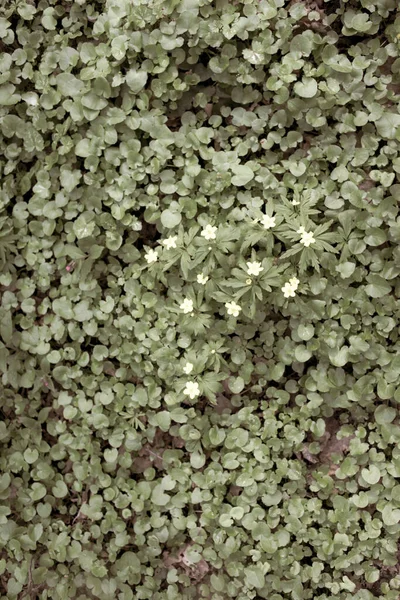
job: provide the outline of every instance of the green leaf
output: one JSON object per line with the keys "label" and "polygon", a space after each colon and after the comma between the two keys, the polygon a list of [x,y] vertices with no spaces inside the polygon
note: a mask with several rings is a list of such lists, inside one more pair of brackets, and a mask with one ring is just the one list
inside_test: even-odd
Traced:
{"label": "green leaf", "polygon": [[387,236],[385,231],[381,229],[377,228],[370,228],[372,229],[368,229],[368,234],[364,239],[367,245],[372,246],[378,246],[386,242],[387,240]]}
{"label": "green leaf", "polygon": [[231,527],[233,523],[233,519],[227,514],[221,514],[219,518],[219,523],[223,528],[227,528]]}
{"label": "green leaf", "polygon": [[156,416],[158,425],[162,431],[166,432],[169,430],[171,423],[171,416],[169,412],[165,411],[162,411],[156,414],[158,415]]}
{"label": "green leaf", "polygon": [[24,457],[25,461],[29,464],[32,464],[36,462],[39,457],[39,453],[38,453],[37,449],[28,449],[30,448],[26,449],[24,453]]}
{"label": "green leaf", "polygon": [[383,508],[382,513],[382,518],[385,525],[392,526],[398,524],[400,521],[400,509],[396,508],[395,509],[392,505],[388,505]]}
{"label": "green leaf", "polygon": [[295,349],[294,355],[297,361],[301,363],[305,363],[306,362],[311,358],[312,354],[312,352],[305,347],[307,346],[301,345],[297,345]]}
{"label": "green leaf", "polygon": [[165,506],[169,503],[170,499],[169,495],[165,493],[163,486],[161,484],[157,484],[153,489],[151,497],[151,500],[155,505],[160,506]]}
{"label": "green leaf", "polygon": [[236,186],[243,186],[250,182],[254,178],[254,174],[253,170],[249,167],[244,165],[237,165],[239,166],[232,167],[234,175],[232,176],[231,183]]}
{"label": "green leaf", "polygon": [[52,491],[53,495],[57,498],[62,498],[68,495],[68,489],[64,481],[60,480],[58,480],[55,485],[54,487],[53,485]]}
{"label": "green leaf", "polygon": [[310,324],[304,325],[305,324],[300,324],[297,330],[297,335],[298,333],[299,338],[305,341],[309,341],[314,335],[314,326]]}
{"label": "green leaf", "polygon": [[375,411],[374,416],[377,423],[381,425],[386,425],[392,423],[395,418],[396,418],[397,412],[395,408],[384,405],[380,405]]}
{"label": "green leaf", "polygon": [[265,577],[261,568],[255,566],[253,567],[249,567],[245,569],[245,573],[246,585],[260,589],[264,587],[265,583]]}
{"label": "green leaf", "polygon": [[62,73],[57,75],[56,80],[57,85],[60,92],[63,96],[67,96],[74,97],[80,95],[85,86],[83,82],[70,73]]}
{"label": "green leaf", "polygon": [[173,228],[177,226],[181,222],[182,218],[181,213],[177,212],[174,212],[169,209],[165,209],[161,214],[161,217],[160,217],[162,225],[167,228]]}
{"label": "green leaf", "polygon": [[367,483],[371,485],[375,485],[379,481],[381,477],[381,473],[379,469],[379,468],[374,465],[370,465],[368,468],[364,468],[361,470],[361,474],[363,478]]}
{"label": "green leaf", "polygon": [[276,540],[272,537],[271,536],[267,536],[260,539],[260,545],[265,552],[269,554],[274,554],[278,549],[278,544]]}
{"label": "green leaf", "polygon": [[13,325],[12,320],[11,311],[5,310],[1,318],[0,323],[0,334],[5,344],[10,344],[13,334]]}
{"label": "green leaf", "polygon": [[381,136],[388,139],[396,139],[397,132],[400,127],[400,116],[398,113],[390,112],[385,112],[380,119],[375,122],[376,127],[379,134]]}
{"label": "green leaf", "polygon": [[236,485],[240,487],[246,487],[250,486],[254,483],[254,479],[244,472],[243,474],[239,475],[239,476],[236,481]]}
{"label": "green leaf", "polygon": [[135,69],[130,69],[126,75],[126,82],[132,92],[136,94],[142,90],[147,83],[148,75],[147,71],[139,71]]}
{"label": "green leaf", "polygon": [[136,553],[129,551],[123,553],[121,557],[116,560],[115,565],[118,571],[124,571],[126,570],[134,572],[140,572],[141,566],[140,560]]}
{"label": "green leaf", "polygon": [[317,94],[318,88],[317,81],[313,78],[303,77],[302,82],[296,82],[294,86],[294,90],[297,95],[303,98],[312,98]]}
{"label": "green leaf", "polygon": [[242,377],[235,377],[237,378],[230,377],[228,381],[229,389],[235,394],[239,394],[244,388],[244,381]]}
{"label": "green leaf", "polygon": [[191,466],[195,469],[200,469],[205,465],[206,459],[205,455],[201,452],[192,452],[190,455],[190,462]]}
{"label": "green leaf", "polygon": [[91,236],[94,230],[95,226],[94,214],[88,211],[81,214],[76,220],[73,224],[73,230],[77,238],[78,239],[82,239]]}
{"label": "green leaf", "polygon": [[106,107],[108,103],[107,100],[97,95],[93,92],[90,92],[81,97],[81,101],[83,106],[92,110],[98,111]]}
{"label": "green leaf", "polygon": [[19,94],[14,94],[16,87],[12,84],[6,83],[1,85],[0,86],[0,105],[5,106],[10,106],[16,104],[20,98]]}
{"label": "green leaf", "polygon": [[369,284],[365,288],[366,293],[370,296],[374,298],[380,298],[390,293],[391,291],[391,286],[384,278],[377,274],[370,274],[367,278]]}
{"label": "green leaf", "polygon": [[345,279],[351,276],[354,272],[356,267],[355,263],[351,262],[343,262],[336,266],[335,269],[340,275],[342,279]]}
{"label": "green leaf", "polygon": [[218,574],[218,575],[213,573],[210,578],[210,582],[212,587],[215,591],[220,592],[224,591],[224,590],[226,586],[226,582],[222,574]]}
{"label": "green leaf", "polygon": [[80,157],[86,157],[90,156],[91,152],[91,147],[90,140],[86,138],[81,140],[76,144],[75,150],[75,154]]}
{"label": "green leaf", "polygon": [[337,367],[343,367],[348,361],[349,348],[346,346],[341,347],[343,348],[329,350],[329,358],[332,364]]}

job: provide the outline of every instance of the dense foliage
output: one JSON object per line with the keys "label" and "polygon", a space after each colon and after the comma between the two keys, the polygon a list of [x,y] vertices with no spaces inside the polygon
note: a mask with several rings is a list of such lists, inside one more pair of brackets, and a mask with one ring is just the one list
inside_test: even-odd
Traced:
{"label": "dense foliage", "polygon": [[1,407],[0,438],[0,600],[272,599],[399,599],[400,465],[400,345],[398,323],[400,312],[400,17],[397,0],[290,0],[13,0],[2,3],[0,22],[0,138],[1,148],[0,251],[0,343]]}

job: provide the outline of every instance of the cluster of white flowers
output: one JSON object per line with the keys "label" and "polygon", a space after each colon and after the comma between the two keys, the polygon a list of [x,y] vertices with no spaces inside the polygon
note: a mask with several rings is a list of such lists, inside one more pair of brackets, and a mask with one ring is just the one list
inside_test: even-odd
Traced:
{"label": "cluster of white flowers", "polygon": [[301,235],[301,237],[300,241],[305,247],[309,247],[311,244],[315,242],[315,238],[312,232],[307,232],[303,226],[301,226],[297,231],[297,233]]}
{"label": "cluster of white flowers", "polygon": [[197,283],[202,284],[200,285],[205,285],[209,279],[210,278],[202,273],[201,273],[197,275]]}
{"label": "cluster of white flowers", "polygon": [[[299,284],[297,277],[292,277],[281,289],[285,298],[294,297]],[[300,242],[305,246],[308,247],[316,241],[312,232],[307,232],[302,225],[296,232],[301,236]],[[246,262],[248,275],[257,277],[264,269],[261,262],[255,261]],[[216,239],[217,227],[209,224],[202,229],[201,236],[208,240],[212,240]],[[238,317],[242,309],[235,301],[225,303],[225,307],[229,316]],[[194,382],[187,382],[184,393],[192,398],[196,397],[200,393],[198,384]],[[194,305],[192,299],[186,298],[180,303],[180,308],[184,314],[193,314]],[[261,223],[265,229],[270,229],[276,226],[276,217],[267,214],[262,216]],[[177,236],[171,236],[159,242],[168,250],[173,249],[177,247]],[[149,249],[145,255],[145,259],[149,264],[157,262],[159,257],[156,249]],[[197,283],[201,285],[205,285],[209,279],[208,275],[201,273],[197,275]],[[183,370],[186,374],[190,374],[193,369],[193,364],[187,362]],[[252,279],[248,278],[245,284],[251,285]],[[261,222],[257,218],[254,222]],[[299,203],[293,200],[294,205]]]}
{"label": "cluster of white flowers", "polygon": [[283,293],[285,298],[294,297],[297,289],[300,282],[299,281],[296,277],[292,277],[289,281],[284,284],[284,285],[281,289]]}

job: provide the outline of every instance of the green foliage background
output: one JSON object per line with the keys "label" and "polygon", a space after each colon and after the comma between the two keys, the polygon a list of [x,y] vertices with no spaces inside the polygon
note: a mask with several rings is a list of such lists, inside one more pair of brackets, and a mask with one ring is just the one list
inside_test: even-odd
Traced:
{"label": "green foliage background", "polygon": [[[400,19],[397,0],[304,0],[117,0],[97,1],[14,0],[2,3],[0,22],[0,132],[1,152],[0,247],[1,274],[0,337],[1,410],[0,435],[0,600],[267,599],[399,599],[400,463],[399,379],[400,167]],[[281,289],[295,276],[299,287],[289,296]],[[305,245],[298,230],[312,233],[312,241]],[[249,262],[258,265],[260,274],[249,276]]]}

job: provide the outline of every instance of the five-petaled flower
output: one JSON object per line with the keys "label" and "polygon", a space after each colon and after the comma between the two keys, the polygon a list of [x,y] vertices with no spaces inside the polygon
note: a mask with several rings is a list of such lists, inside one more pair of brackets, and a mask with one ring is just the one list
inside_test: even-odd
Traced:
{"label": "five-petaled flower", "polygon": [[295,290],[293,286],[288,282],[287,281],[281,289],[283,293],[285,298],[294,297],[295,295]]}
{"label": "five-petaled flower", "polygon": [[167,250],[172,249],[177,247],[176,244],[177,236],[170,236],[162,241],[162,243],[165,247]]}
{"label": "five-petaled flower", "polygon": [[269,229],[276,226],[276,219],[274,216],[264,215],[263,216],[261,220],[262,224],[265,229]]}
{"label": "five-petaled flower", "polygon": [[209,224],[202,230],[201,235],[207,240],[212,240],[216,239],[216,235],[217,227],[210,224]]}
{"label": "five-petaled flower", "polygon": [[183,391],[184,394],[190,397],[190,399],[193,399],[200,395],[200,391],[199,386],[197,382],[187,382],[184,390]]}
{"label": "five-petaled flower", "polygon": [[192,363],[188,362],[187,362],[183,368],[184,373],[186,374],[190,374],[193,369],[194,365]]}
{"label": "five-petaled flower", "polygon": [[233,301],[225,304],[225,306],[227,310],[228,315],[235,316],[233,317],[238,317],[241,310],[242,310],[240,306]]}
{"label": "five-petaled flower", "polygon": [[300,241],[305,247],[309,247],[311,244],[315,242],[315,238],[312,232],[308,232],[304,231],[300,240]]}
{"label": "five-petaled flower", "polygon": [[262,267],[260,262],[255,261],[253,262],[248,262],[246,263],[247,267],[247,274],[257,276],[263,271],[263,267]]}
{"label": "five-petaled flower", "polygon": [[201,273],[197,275],[197,282],[200,284],[205,285],[207,282],[209,278],[208,276],[203,274],[204,273]]}
{"label": "five-petaled flower", "polygon": [[184,299],[180,306],[180,309],[186,314],[188,314],[192,312],[193,310],[193,302],[191,299],[185,298],[187,299]]}
{"label": "five-petaled flower", "polygon": [[145,259],[149,264],[152,263],[156,262],[158,259],[158,255],[156,250],[152,249],[150,249],[145,255]]}

